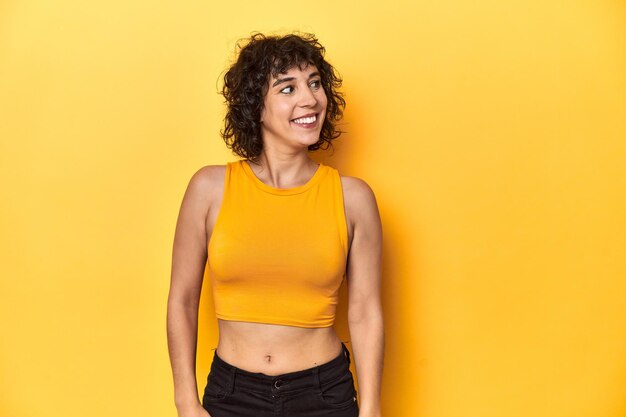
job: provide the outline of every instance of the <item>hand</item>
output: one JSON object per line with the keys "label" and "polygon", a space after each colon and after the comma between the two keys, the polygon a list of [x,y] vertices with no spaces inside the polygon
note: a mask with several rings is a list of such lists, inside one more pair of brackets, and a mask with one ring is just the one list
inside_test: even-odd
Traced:
{"label": "hand", "polygon": [[192,406],[187,406],[183,408],[178,408],[178,417],[211,417],[209,413],[203,408],[201,404],[197,404]]}

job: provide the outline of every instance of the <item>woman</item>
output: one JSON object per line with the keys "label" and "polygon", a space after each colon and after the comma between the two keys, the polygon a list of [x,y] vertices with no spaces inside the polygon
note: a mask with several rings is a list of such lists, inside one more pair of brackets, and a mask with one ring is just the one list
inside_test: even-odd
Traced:
{"label": "woman", "polygon": [[[370,417],[381,416],[380,399],[384,344],[383,316],[380,298],[382,229],[375,197],[370,187],[362,179],[340,175],[335,168],[313,162],[308,153],[330,144],[340,133],[334,125],[341,118],[345,102],[337,89],[342,81],[324,57],[324,49],[313,35],[266,36],[255,33],[239,51],[238,59],[225,74],[223,92],[228,108],[222,136],[230,149],[244,159],[222,165],[204,166],[193,175],[183,198],[175,233],[167,320],[169,353],[173,371],[176,405],[179,417],[289,416],[350,416]],[[207,257],[220,336],[201,403],[198,398],[195,365],[198,304]],[[345,277],[348,282],[348,321],[359,389],[358,396],[350,368],[350,353],[333,329],[339,287]]]}

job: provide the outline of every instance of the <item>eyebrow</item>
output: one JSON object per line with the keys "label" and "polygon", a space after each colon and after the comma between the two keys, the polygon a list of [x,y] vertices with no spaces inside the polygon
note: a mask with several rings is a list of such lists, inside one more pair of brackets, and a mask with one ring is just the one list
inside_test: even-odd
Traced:
{"label": "eyebrow", "polygon": [[[296,78],[294,77],[287,77],[285,78],[280,78],[275,81],[272,86],[273,87],[286,82],[292,81]],[[309,75],[309,79],[313,77],[321,75],[318,73],[320,72],[314,72]]]}

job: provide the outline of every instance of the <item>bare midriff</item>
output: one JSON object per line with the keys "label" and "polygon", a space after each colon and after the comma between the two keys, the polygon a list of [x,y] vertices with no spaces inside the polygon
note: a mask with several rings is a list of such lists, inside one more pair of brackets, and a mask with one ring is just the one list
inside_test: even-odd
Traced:
{"label": "bare midriff", "polygon": [[224,320],[218,319],[219,333],[219,340],[217,348],[217,355],[224,361],[236,367],[251,372],[258,372],[273,376],[306,369],[317,366],[330,361],[338,356],[342,351],[341,342],[336,333],[333,326],[320,328],[309,328],[251,322]]}

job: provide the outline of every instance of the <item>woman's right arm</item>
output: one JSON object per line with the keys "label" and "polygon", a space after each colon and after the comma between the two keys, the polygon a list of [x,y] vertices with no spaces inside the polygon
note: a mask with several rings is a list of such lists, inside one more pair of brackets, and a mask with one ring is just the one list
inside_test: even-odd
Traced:
{"label": "woman's right arm", "polygon": [[174,382],[175,403],[179,417],[196,417],[209,415],[199,402],[196,378],[196,359],[199,300],[207,257],[207,241],[206,220],[210,206],[212,183],[211,167],[203,167],[192,176],[185,192],[177,221],[173,245],[171,278],[167,308],[167,331],[168,347]]}

